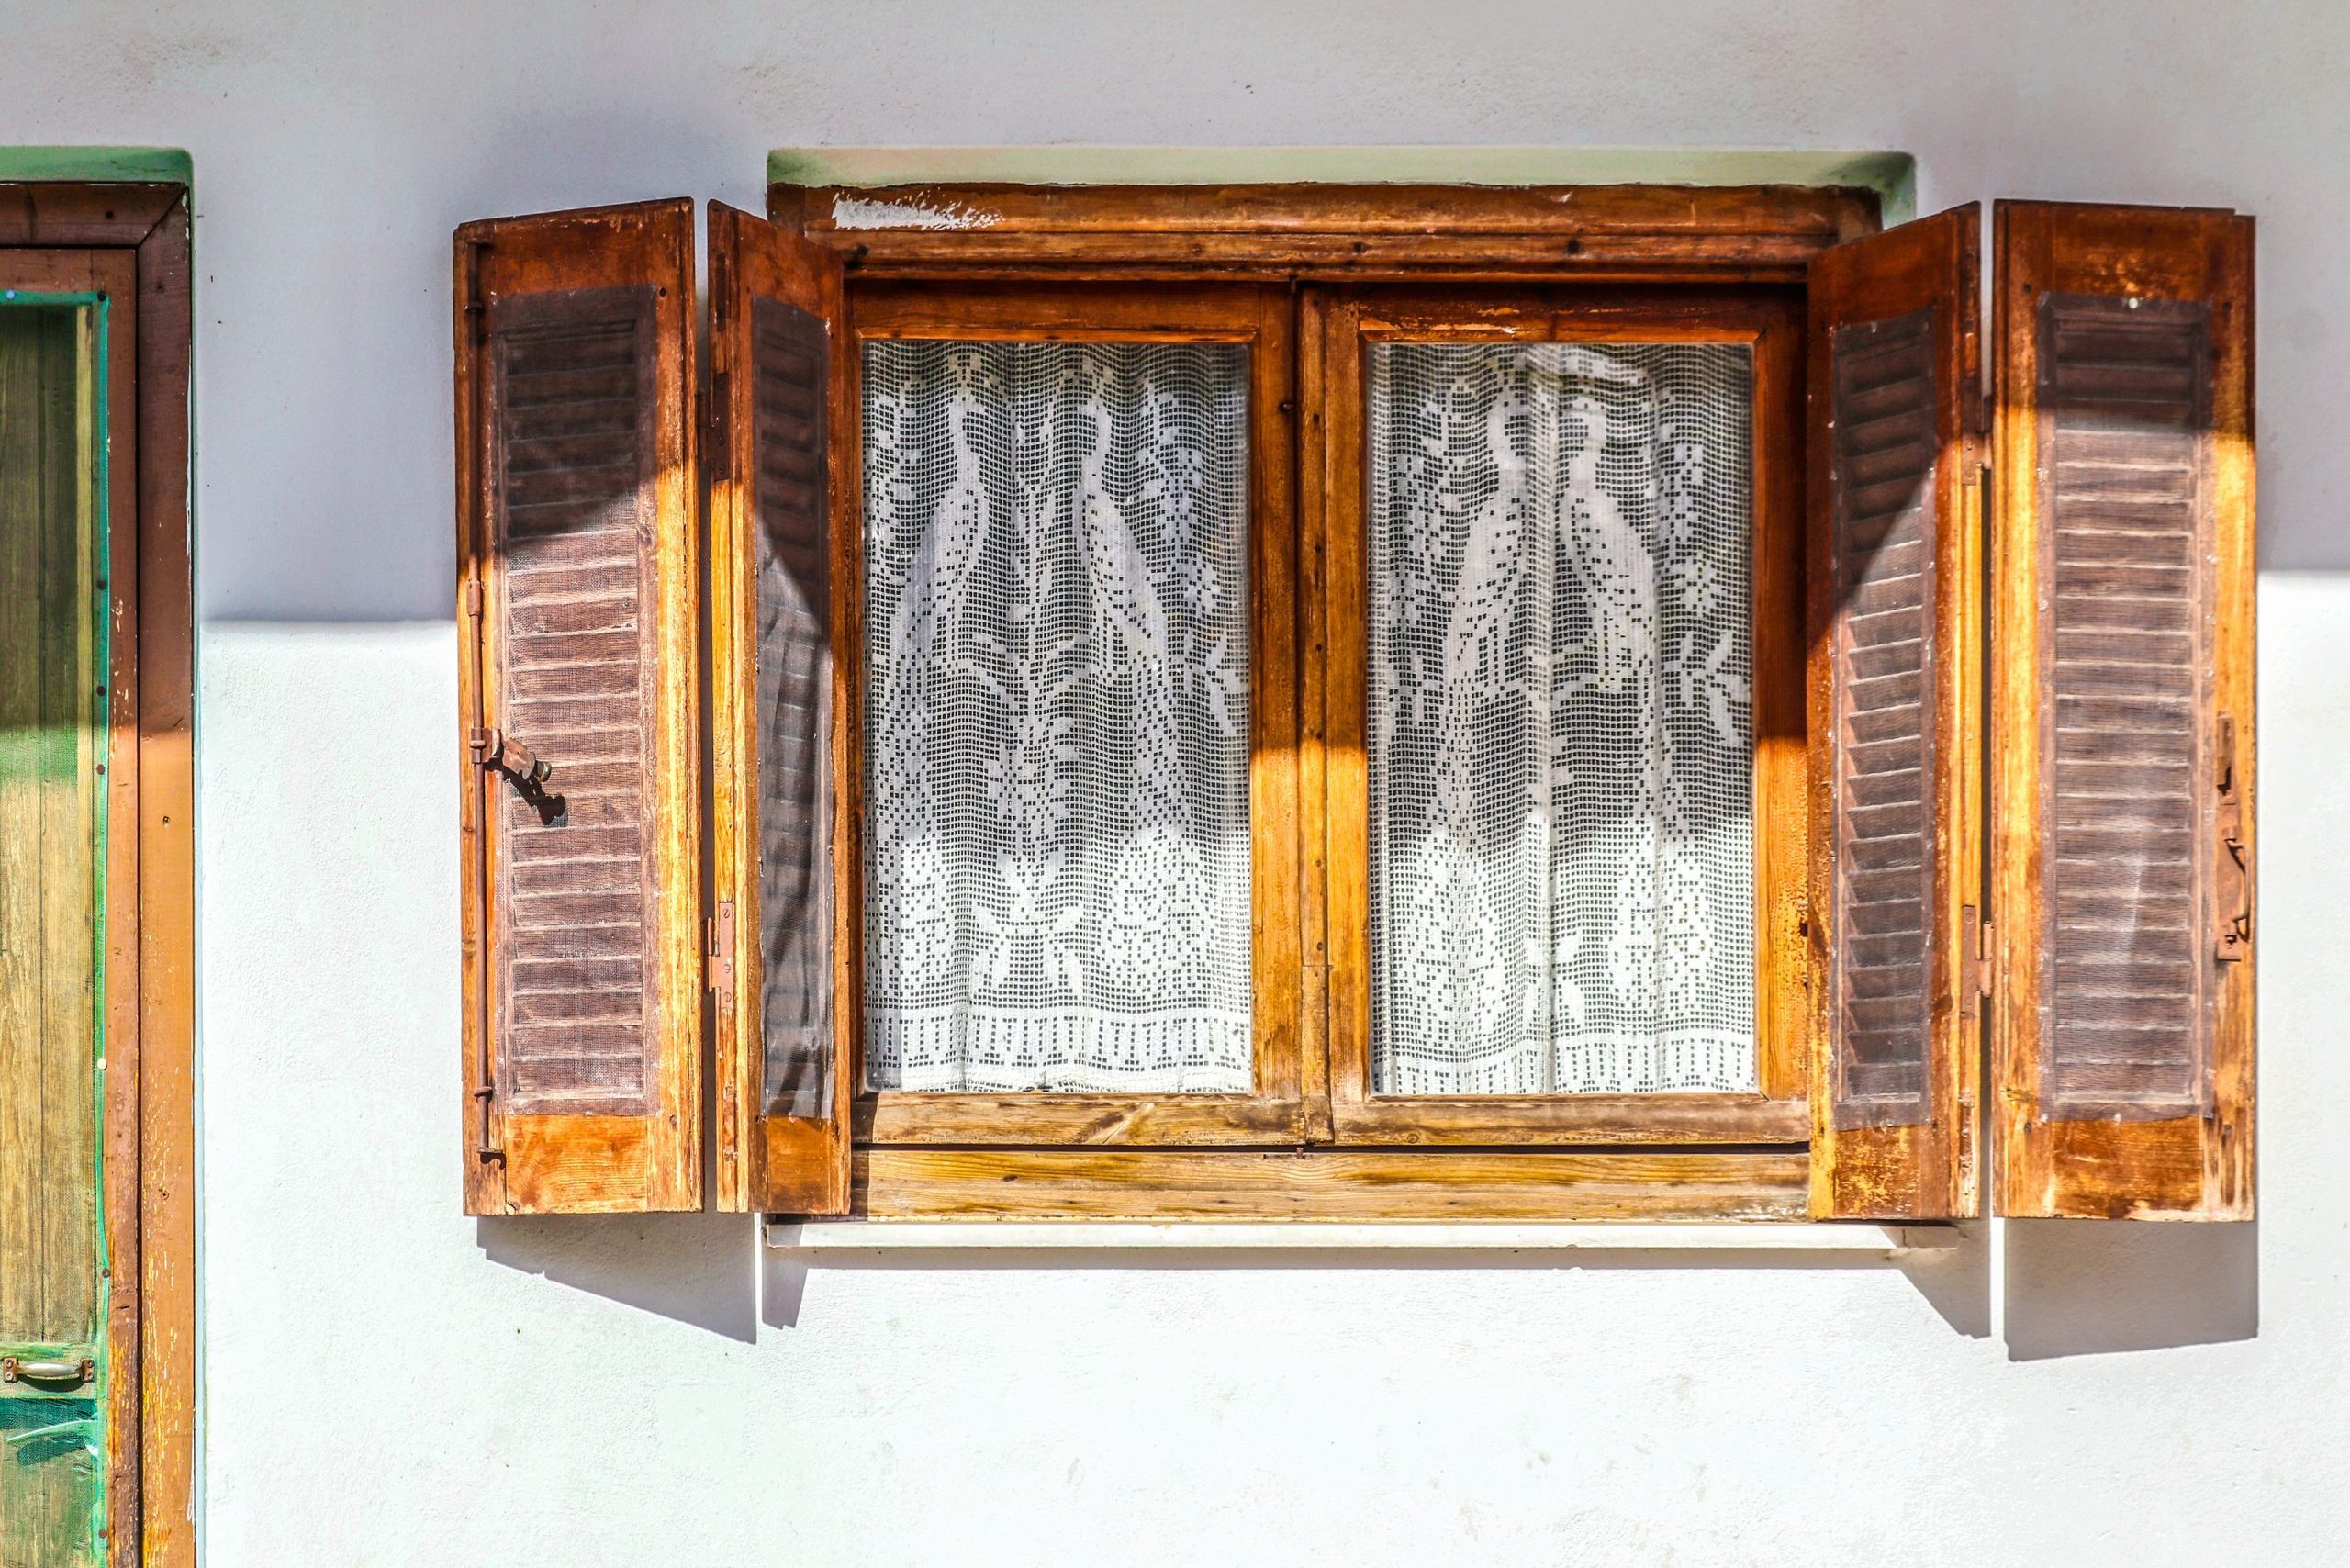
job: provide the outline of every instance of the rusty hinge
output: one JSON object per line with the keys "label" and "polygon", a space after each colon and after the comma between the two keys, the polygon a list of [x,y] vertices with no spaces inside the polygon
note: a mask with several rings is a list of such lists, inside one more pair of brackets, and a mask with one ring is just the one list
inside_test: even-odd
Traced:
{"label": "rusty hinge", "polygon": [[734,1005],[734,905],[732,900],[721,900],[716,904],[714,915],[706,920],[708,980],[718,1012],[722,1014],[731,1013]]}
{"label": "rusty hinge", "polygon": [[490,240],[476,238],[466,241],[467,249],[466,263],[463,272],[464,291],[463,309],[469,320],[484,316],[487,308],[480,292],[479,273],[483,256],[491,247]]}
{"label": "rusty hinge", "polygon": [[731,393],[731,374],[723,369],[713,369],[711,379],[705,445],[711,476],[714,481],[725,481],[731,477],[731,465],[728,460]]}
{"label": "rusty hinge", "polygon": [[2249,953],[2251,936],[2250,875],[2248,851],[2244,842],[2242,801],[2235,770],[2236,728],[2232,714],[2219,715],[2216,773],[2218,800],[2213,826],[2219,847],[2218,868],[2226,887],[2213,902],[2216,923],[2214,958],[2221,962],[2241,962]]}
{"label": "rusty hinge", "polygon": [[[475,1086],[471,1092],[479,1108],[479,1129],[476,1151],[477,1159],[485,1162],[504,1160],[505,1151],[494,1137],[494,1087],[487,1081]],[[487,1062],[485,1058],[483,1065],[487,1077]]]}
{"label": "rusty hinge", "polygon": [[468,619],[478,621],[483,613],[483,596],[480,583],[477,579],[468,578],[461,587],[461,610]]}
{"label": "rusty hinge", "polygon": [[1994,982],[1992,950],[1993,930],[1990,921],[1978,918],[1977,906],[1967,904],[1962,907],[1959,934],[1962,948],[1959,985],[1962,1016],[1972,1018],[1978,1014],[1982,1002],[1992,994]]}

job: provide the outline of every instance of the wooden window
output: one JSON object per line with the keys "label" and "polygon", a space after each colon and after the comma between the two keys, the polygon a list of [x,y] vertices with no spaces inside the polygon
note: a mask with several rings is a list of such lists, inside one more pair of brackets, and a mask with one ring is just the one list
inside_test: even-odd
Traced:
{"label": "wooden window", "polygon": [[[1984,390],[1974,207],[1877,234],[1873,197],[1848,191],[931,187],[871,195],[777,186],[767,220],[711,207],[709,417],[711,895],[643,905],[643,973],[699,913],[716,1014],[718,1203],[733,1210],[885,1215],[1954,1218],[1976,1213],[1980,1148],[2011,1212],[2244,1212],[2248,1143],[2249,711],[2237,642],[2250,596],[2244,275],[2209,240],[2068,207],[2000,254],[1999,397]],[[689,1011],[654,983],[538,1002],[526,1042],[495,999],[518,942],[495,844],[481,856],[476,1123],[514,1144],[538,1060],[608,1092],[694,1058]],[[539,1207],[645,1202],[610,1110],[531,1187]],[[2121,855],[2145,890],[2125,932],[2072,920],[2088,857]],[[626,241],[576,218],[533,220],[579,244],[544,286],[613,287]],[[2001,594],[2053,604],[2051,626],[1989,639],[1985,542],[2022,530],[2035,554],[2000,556]],[[2127,604],[2154,604],[2125,668],[2083,646]],[[471,722],[500,752],[494,623]],[[647,721],[690,728],[692,681],[661,677]],[[640,447],[627,494],[657,519],[663,463]],[[2004,1109],[1984,1119],[1980,1061],[1996,1014]],[[699,801],[643,796],[643,821],[685,833]],[[587,857],[561,857],[568,896],[611,899]],[[1992,790],[1984,763],[2022,745],[2038,772]],[[460,269],[498,254],[488,229],[467,230]],[[1986,863],[1986,800],[2037,801],[2003,814]],[[2006,290],[2037,288],[2029,345]],[[490,778],[483,806],[523,810],[509,778]],[[500,414],[461,402],[481,451]],[[689,640],[631,655],[686,667]]]}
{"label": "wooden window", "polygon": [[188,541],[188,206],[177,185],[0,185],[0,1559],[15,1565],[192,1564],[195,1543],[183,1501],[193,1484],[194,1399],[192,626]]}
{"label": "wooden window", "polygon": [[[1354,286],[1311,295],[1322,354],[1328,743],[1335,764],[1327,789],[1330,1099],[1340,1144],[1799,1143],[1807,1126],[1802,953],[1801,295],[1794,289],[1441,290]],[[1478,398],[1476,363],[1429,377],[1394,458],[1374,451],[1375,375],[1382,351],[1558,345],[1503,395],[1445,416],[1441,405]],[[1494,1036],[1541,1059],[1536,1071],[1455,1072],[1442,1092],[1413,1092],[1381,1067],[1382,1014],[1416,1002],[1440,1044],[1491,1052]],[[1493,509],[1516,564],[1509,575],[1474,524],[1452,545],[1389,518],[1372,539],[1383,469],[1463,443],[1443,483],[1398,497],[1382,510]],[[1522,490],[1479,483],[1488,425],[1544,420],[1571,427],[1502,439],[1533,459]],[[1658,468],[1718,466],[1728,510],[1713,540],[1672,538],[1695,526],[1690,493]],[[1483,597],[1546,622],[1505,672],[1464,667],[1500,655],[1506,629],[1472,624]],[[1739,734],[1711,779],[1662,754],[1692,731],[1709,743],[1715,697]],[[1453,842],[1481,833],[1516,850],[1505,877],[1471,872]],[[1393,901],[1434,890],[1449,903],[1418,922],[1374,911],[1376,874]],[[1440,622],[1407,645],[1395,599],[1432,596]],[[1723,1050],[1734,1088],[1692,1091],[1684,1075]],[[1483,822],[1402,820],[1446,815],[1440,769]],[[1613,1089],[1548,1092],[1576,1058]],[[1446,958],[1491,924],[1498,937],[1471,963]],[[1530,885],[1536,910],[1505,911],[1505,879]],[[1673,958],[1667,928],[1726,952]],[[1736,395],[1729,410],[1702,407],[1709,375]],[[1728,840],[1717,866],[1673,841]],[[1395,744],[1385,761],[1374,725],[1436,741]],[[1640,876],[1655,881],[1636,909],[1613,893]],[[1686,1013],[1716,993],[1725,1032]],[[1449,657],[1465,668],[1414,681],[1396,678]],[[1652,369],[1673,353],[1699,371],[1674,379]],[[1579,452],[1593,472],[1578,482],[1559,457]],[[1374,772],[1407,776],[1404,790],[1373,788]],[[1450,876],[1468,883],[1449,897],[1429,886]],[[1404,847],[1434,840],[1448,846],[1435,857]],[[1382,793],[1400,820],[1376,823]]]}

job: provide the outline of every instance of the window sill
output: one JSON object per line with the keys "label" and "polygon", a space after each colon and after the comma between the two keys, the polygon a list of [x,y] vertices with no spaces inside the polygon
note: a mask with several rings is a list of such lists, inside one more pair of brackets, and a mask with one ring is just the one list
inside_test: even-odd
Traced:
{"label": "window sill", "polygon": [[1538,1224],[1432,1222],[1421,1223],[1027,1221],[1007,1220],[941,1221],[852,1220],[802,1222],[770,1220],[762,1226],[767,1247],[794,1251],[1041,1249],[1053,1249],[1446,1250],[1516,1251],[1550,1250],[1775,1252],[1893,1255],[1953,1246],[1956,1232],[1945,1226],[1803,1222]]}

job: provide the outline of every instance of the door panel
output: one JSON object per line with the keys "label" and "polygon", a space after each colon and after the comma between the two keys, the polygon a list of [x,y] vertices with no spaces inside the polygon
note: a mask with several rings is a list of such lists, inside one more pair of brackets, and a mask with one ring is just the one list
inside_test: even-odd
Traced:
{"label": "door panel", "polygon": [[108,314],[106,294],[85,263],[81,276],[50,276],[0,295],[0,1562],[25,1568],[96,1562],[103,1551],[105,1428],[97,1404],[106,1372],[105,1242],[99,1204],[108,665],[106,395]]}

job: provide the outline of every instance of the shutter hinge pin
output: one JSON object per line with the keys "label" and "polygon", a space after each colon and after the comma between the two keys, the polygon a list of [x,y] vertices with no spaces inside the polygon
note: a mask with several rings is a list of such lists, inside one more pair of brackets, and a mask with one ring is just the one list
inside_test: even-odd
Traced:
{"label": "shutter hinge pin", "polygon": [[2244,841],[2243,806],[2235,769],[2236,729],[2233,714],[2219,715],[2216,766],[2217,804],[2213,822],[2219,843],[2218,868],[2231,888],[2216,901],[2215,960],[2221,962],[2241,962],[2249,952],[2252,923],[2249,855]]}
{"label": "shutter hinge pin", "polygon": [[715,998],[717,1010],[722,1014],[732,1013],[734,1003],[734,904],[730,899],[717,902],[714,915],[705,922],[706,932],[709,985]]}
{"label": "shutter hinge pin", "polygon": [[710,470],[713,479],[722,482],[733,479],[733,470],[728,443],[731,422],[731,374],[725,369],[714,369],[711,374],[707,425],[706,443]]}
{"label": "shutter hinge pin", "polygon": [[464,311],[470,319],[483,316],[486,308],[480,294],[479,273],[482,259],[491,247],[491,241],[486,239],[472,239],[467,241],[467,262],[464,271],[465,293]]}
{"label": "shutter hinge pin", "polygon": [[1980,917],[1975,904],[1963,905],[1960,917],[1961,962],[1962,969],[1959,984],[1962,1016],[1972,1018],[1978,1014],[1982,1002],[1993,993],[1992,923]]}

